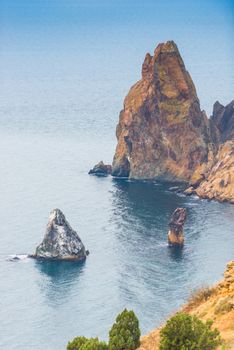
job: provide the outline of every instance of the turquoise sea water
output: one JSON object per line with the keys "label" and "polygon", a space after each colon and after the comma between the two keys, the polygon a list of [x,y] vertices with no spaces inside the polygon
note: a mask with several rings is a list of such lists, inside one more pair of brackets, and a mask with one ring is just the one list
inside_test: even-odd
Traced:
{"label": "turquoise sea water", "polygon": [[[2,350],[63,350],[68,340],[77,335],[99,336],[105,340],[117,313],[126,307],[134,310],[139,317],[143,335],[159,324],[185,301],[193,289],[219,280],[227,262],[234,258],[234,206],[185,197],[168,191],[168,185],[87,176],[88,170],[101,159],[110,164],[116,147],[115,128],[124,98],[130,86],[139,79],[141,66],[146,52],[152,52],[158,42],[172,39],[176,41],[197,88],[202,107],[210,114],[215,99],[226,105],[233,97],[233,49],[231,11],[227,1],[198,1],[191,2],[191,7],[187,7],[185,1],[138,1],[100,1],[104,7],[99,7],[96,1],[51,1],[47,7],[43,1],[1,1],[0,87],[0,346]],[[84,264],[68,263],[40,263],[29,259],[13,262],[7,260],[11,255],[31,253],[42,240],[50,211],[57,207],[63,211],[73,228],[77,230],[90,254]],[[173,209],[182,205],[189,211],[185,229],[186,244],[183,250],[169,249],[167,245],[168,222]]]}

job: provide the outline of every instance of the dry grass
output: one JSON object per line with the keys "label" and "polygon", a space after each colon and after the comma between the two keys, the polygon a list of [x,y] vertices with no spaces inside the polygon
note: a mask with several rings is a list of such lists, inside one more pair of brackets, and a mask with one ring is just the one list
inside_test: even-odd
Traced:
{"label": "dry grass", "polygon": [[190,297],[188,301],[187,307],[189,309],[197,306],[203,302],[208,300],[215,292],[215,288],[205,286],[193,292]]}

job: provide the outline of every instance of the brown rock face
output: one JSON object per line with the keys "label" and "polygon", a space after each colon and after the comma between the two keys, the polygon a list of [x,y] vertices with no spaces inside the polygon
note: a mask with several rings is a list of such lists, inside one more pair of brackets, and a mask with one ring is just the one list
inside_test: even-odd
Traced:
{"label": "brown rock face", "polygon": [[188,194],[196,193],[200,198],[215,199],[221,201],[228,201],[234,204],[234,100],[225,107],[218,102],[214,104],[213,114],[210,121],[214,130],[216,130],[216,143],[218,147],[218,151],[208,163],[204,169],[199,169],[193,174],[190,188],[185,191]]}
{"label": "brown rock face", "polygon": [[234,100],[233,100],[226,106],[221,105],[218,101],[214,104],[213,109],[213,115],[211,116],[211,120],[215,125],[217,128],[219,132],[219,141],[222,143],[228,140],[234,140]]}
{"label": "brown rock face", "polygon": [[204,181],[202,181],[198,187],[194,189],[192,188],[192,192],[197,194],[200,198],[215,199],[221,201],[228,201],[234,204],[234,140],[228,141],[221,145],[218,152],[213,161]]}
{"label": "brown rock face", "polygon": [[177,208],[173,213],[169,224],[168,241],[169,244],[172,245],[183,245],[184,243],[184,239],[183,228],[186,218],[186,209],[182,208]]}
{"label": "brown rock face", "polygon": [[194,171],[208,161],[212,148],[210,133],[210,124],[204,112],[200,110],[199,102],[194,85],[190,76],[186,69],[177,47],[173,40],[159,45],[152,56],[147,53],[142,68],[142,79],[131,88],[124,102],[124,108],[121,112],[116,132],[118,142],[113,162],[112,175],[119,177],[128,177],[136,179],[157,179],[167,181],[189,181]]}

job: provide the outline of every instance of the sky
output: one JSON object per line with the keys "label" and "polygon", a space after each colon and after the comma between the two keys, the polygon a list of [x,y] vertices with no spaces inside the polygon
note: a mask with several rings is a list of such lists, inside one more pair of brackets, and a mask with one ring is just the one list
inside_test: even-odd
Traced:
{"label": "sky", "polygon": [[[74,76],[86,73],[88,78],[95,75],[97,79],[104,76],[114,80],[118,77],[123,81],[124,91],[140,78],[141,65],[146,52],[152,52],[158,43],[172,39],[177,43],[187,68],[191,74],[196,86],[201,101],[202,107],[211,113],[213,103],[218,99],[225,105],[233,98],[234,75],[233,71],[234,55],[233,33],[234,17],[234,0],[138,0],[0,0],[0,72],[4,80],[4,86],[13,86],[10,93],[12,99],[18,95],[17,84],[17,77],[23,79],[32,76],[31,88],[33,89],[33,75],[36,79],[44,76],[51,77],[66,75]],[[6,87],[4,94],[5,100],[9,91]]]}

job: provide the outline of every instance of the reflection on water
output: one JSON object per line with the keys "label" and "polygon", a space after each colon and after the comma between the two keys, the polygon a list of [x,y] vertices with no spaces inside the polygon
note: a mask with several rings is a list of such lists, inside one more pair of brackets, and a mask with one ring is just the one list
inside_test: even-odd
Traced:
{"label": "reflection on water", "polygon": [[182,246],[172,246],[168,245],[167,249],[168,251],[168,256],[169,256],[171,260],[173,260],[178,263],[182,261],[183,261],[184,257],[183,251],[184,253],[184,247]]}
{"label": "reflection on water", "polygon": [[70,261],[56,261],[36,260],[35,263],[36,267],[38,268],[40,272],[45,274],[50,277],[51,281],[55,284],[59,284],[70,283],[70,281],[74,280],[77,276],[83,272],[83,268],[85,263],[85,261],[72,262]]}
{"label": "reflection on water", "polygon": [[45,261],[35,260],[35,266],[39,271],[41,278],[38,282],[42,292],[45,294],[50,304],[55,305],[59,304],[66,301],[70,291],[74,286],[78,284],[80,276],[84,271],[85,261],[74,262],[66,261]]}

